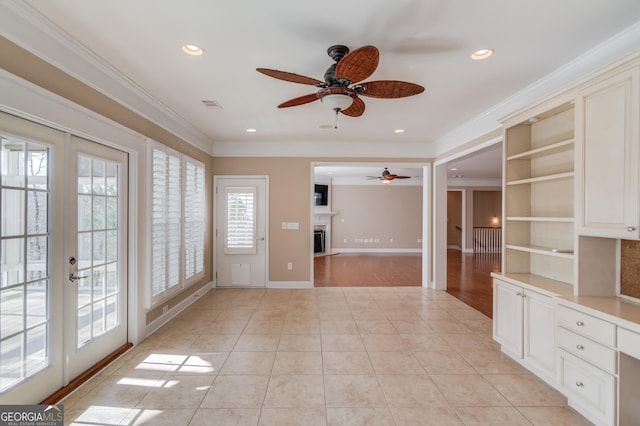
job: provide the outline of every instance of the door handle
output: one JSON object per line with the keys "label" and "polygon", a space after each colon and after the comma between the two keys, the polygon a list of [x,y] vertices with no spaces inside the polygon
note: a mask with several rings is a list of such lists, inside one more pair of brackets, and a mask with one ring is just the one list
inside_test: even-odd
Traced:
{"label": "door handle", "polygon": [[81,279],[88,278],[88,276],[78,276],[73,273],[72,272],[69,276],[69,281],[72,283]]}

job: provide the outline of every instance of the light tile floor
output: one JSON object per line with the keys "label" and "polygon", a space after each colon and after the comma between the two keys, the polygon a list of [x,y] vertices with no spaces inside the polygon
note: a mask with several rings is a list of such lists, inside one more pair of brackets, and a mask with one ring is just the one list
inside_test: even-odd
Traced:
{"label": "light tile floor", "polygon": [[591,424],[567,406],[564,397],[502,353],[491,337],[491,320],[447,293],[414,287],[360,288],[318,288],[306,290],[220,289],[210,291],[188,309],[108,367],[64,400],[66,422],[77,425],[375,425],[580,425]]}

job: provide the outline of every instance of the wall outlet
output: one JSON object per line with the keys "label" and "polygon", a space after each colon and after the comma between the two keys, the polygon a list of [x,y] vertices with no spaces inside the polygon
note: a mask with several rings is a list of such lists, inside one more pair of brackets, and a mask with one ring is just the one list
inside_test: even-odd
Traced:
{"label": "wall outlet", "polygon": [[287,269],[289,270],[293,270],[293,264],[292,262],[288,262],[287,265]]}
{"label": "wall outlet", "polygon": [[286,230],[287,228],[287,222],[282,222],[282,226],[281,224],[283,230]]}
{"label": "wall outlet", "polygon": [[392,243],[393,243],[393,238],[390,238],[389,242]]}
{"label": "wall outlet", "polygon": [[343,243],[347,243],[347,239],[345,239],[347,238],[343,239]]}

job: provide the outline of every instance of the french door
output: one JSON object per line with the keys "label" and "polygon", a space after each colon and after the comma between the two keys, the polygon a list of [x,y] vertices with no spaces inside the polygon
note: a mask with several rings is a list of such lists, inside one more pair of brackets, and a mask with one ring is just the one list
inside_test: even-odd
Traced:
{"label": "french door", "polygon": [[19,404],[38,403],[127,341],[127,281],[127,154],[119,151],[5,114],[0,113],[0,358],[0,404]]}
{"label": "french door", "polygon": [[70,174],[69,196],[68,237],[65,253],[67,266],[66,301],[70,307],[65,318],[66,330],[74,330],[74,336],[67,336],[68,377],[74,378],[125,343],[127,339],[126,279],[127,275],[127,153],[72,136],[68,152],[68,170]]}

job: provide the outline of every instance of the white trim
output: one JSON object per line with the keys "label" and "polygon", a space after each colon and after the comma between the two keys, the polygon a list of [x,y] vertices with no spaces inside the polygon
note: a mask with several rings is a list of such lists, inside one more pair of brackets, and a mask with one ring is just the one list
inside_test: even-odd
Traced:
{"label": "white trim", "polygon": [[423,166],[423,182],[422,205],[422,262],[421,266],[422,270],[422,287],[427,288],[433,288],[432,275],[433,268],[432,263],[432,255],[433,247],[431,237],[433,230],[432,224],[433,222],[432,204],[433,178],[433,166],[429,164]]}
{"label": "white trim", "polygon": [[266,288],[285,289],[304,289],[313,288],[312,282],[306,281],[267,281]]}
{"label": "white trim", "polygon": [[[18,77],[0,68],[0,110],[50,128],[97,142],[104,145],[129,152],[134,147],[141,149],[145,139],[142,135],[105,117]],[[118,141],[117,145],[112,141]]]}
{"label": "white trim", "polygon": [[436,156],[432,144],[425,142],[404,142],[400,144],[388,143],[375,143],[354,141],[342,142],[333,140],[317,141],[299,140],[299,141],[214,141],[211,154],[216,157],[331,157],[340,158],[344,157],[371,158],[412,158],[421,159]]}
{"label": "white trim", "polygon": [[447,245],[447,249],[451,249],[455,250],[462,251],[461,247],[457,245]]}
{"label": "white trim", "polygon": [[212,150],[211,139],[180,116],[121,73],[115,68],[53,24],[25,2],[1,2],[0,7],[0,34],[30,52],[141,116],[200,149],[210,154]]}
{"label": "white trim", "polygon": [[186,298],[162,315],[150,323],[145,327],[143,340],[147,338],[161,327],[169,322],[186,309],[211,290],[212,286],[212,281],[199,289],[190,296]]}
{"label": "white trim", "polygon": [[420,248],[393,249],[389,248],[340,248],[338,249],[333,249],[331,254],[350,253],[373,254],[373,253],[390,254],[405,254],[409,253],[414,254],[420,254],[424,251]]}
{"label": "white trim", "polygon": [[[503,135],[501,135],[491,139],[457,152],[451,153],[445,153],[445,157],[440,157],[434,161],[434,166],[438,166],[447,163],[451,161],[474,153],[485,148],[490,147],[503,141]],[[503,185],[502,184],[501,179],[499,186]]]}

